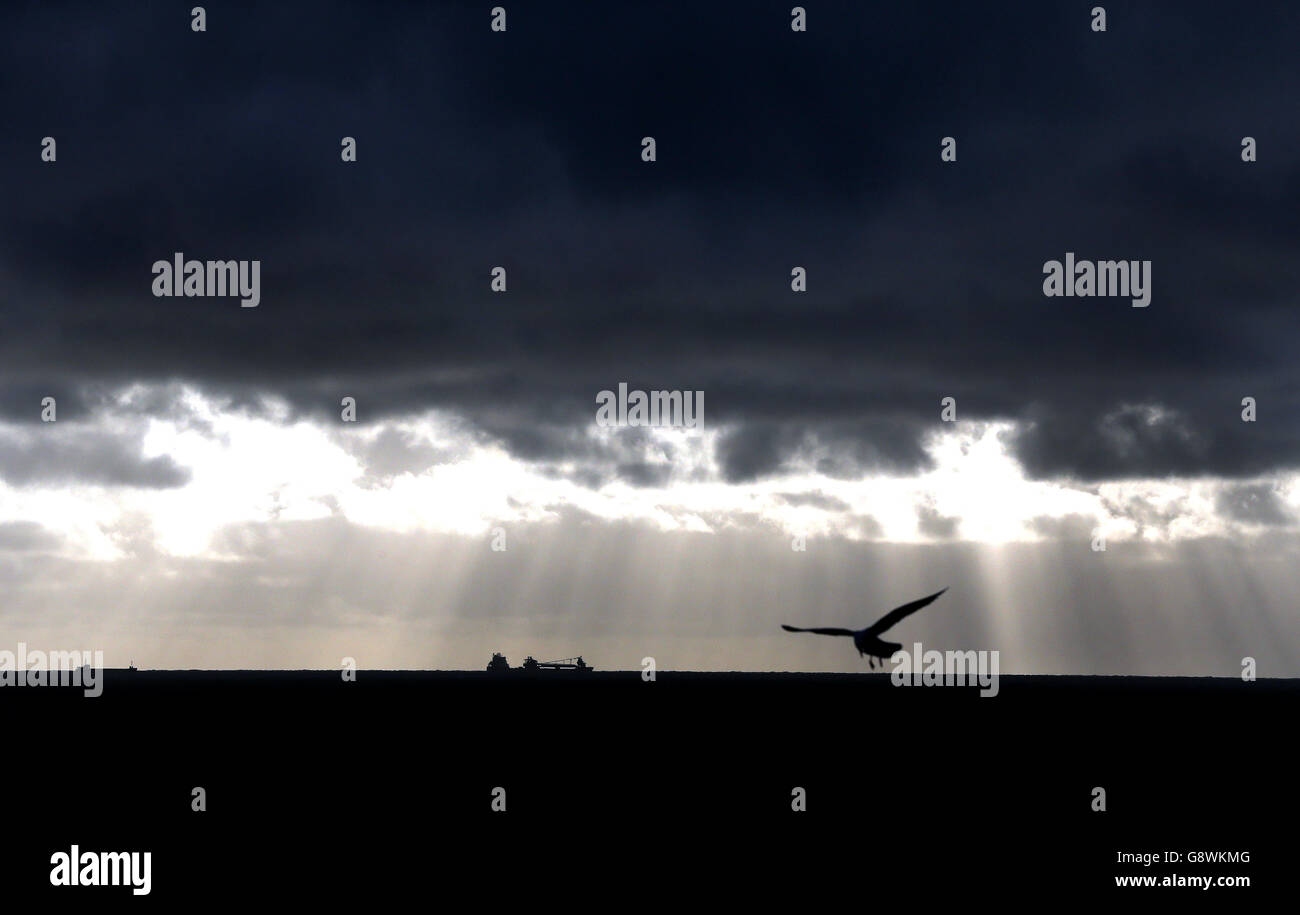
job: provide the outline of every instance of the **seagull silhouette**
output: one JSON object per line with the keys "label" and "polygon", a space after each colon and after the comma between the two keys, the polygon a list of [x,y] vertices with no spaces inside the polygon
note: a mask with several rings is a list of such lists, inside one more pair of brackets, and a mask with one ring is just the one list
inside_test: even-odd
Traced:
{"label": "seagull silhouette", "polygon": [[876,660],[880,659],[881,664],[902,647],[901,643],[891,643],[877,637],[909,615],[933,602],[949,589],[945,587],[940,591],[928,596],[900,606],[886,614],[869,627],[856,630],[835,627],[803,628],[783,624],[782,629],[791,632],[807,632],[824,635],[843,636],[851,636],[860,655],[867,655],[872,668],[876,667]]}

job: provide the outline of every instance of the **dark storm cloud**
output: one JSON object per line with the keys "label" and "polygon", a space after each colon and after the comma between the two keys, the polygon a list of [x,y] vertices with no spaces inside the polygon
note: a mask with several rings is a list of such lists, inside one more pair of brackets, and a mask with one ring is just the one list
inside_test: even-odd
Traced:
{"label": "dark storm cloud", "polygon": [[631,485],[639,487],[656,487],[664,485],[671,477],[672,468],[668,465],[647,463],[638,461],[621,463],[617,467],[617,477]]}
{"label": "dark storm cloud", "polygon": [[[207,34],[189,32],[187,11],[160,2],[127,10],[37,5],[0,13],[0,159],[10,179],[0,237],[0,417],[35,422],[39,397],[54,392],[69,419],[98,404],[95,391],[136,380],[191,382],[250,411],[279,395],[301,412],[336,418],[340,396],[356,396],[362,423],[436,407],[452,410],[520,457],[554,465],[583,458],[597,391],[617,386],[705,391],[726,479],[757,480],[805,459],[831,477],[921,470],[942,397],[955,396],[960,418],[1022,419],[1012,445],[1032,475],[1086,478],[1203,473],[1243,476],[1300,463],[1298,380],[1295,248],[1300,241],[1300,126],[1289,114],[1298,76],[1278,64],[1300,40],[1300,13],[1285,7],[1223,11],[1210,3],[1113,10],[1107,34],[1092,34],[1086,8],[1015,5],[813,9],[807,35],[789,32],[789,5],[701,6],[670,16],[660,4],[563,4],[511,9],[505,36],[488,30],[488,8],[334,3],[210,8]],[[149,265],[178,251],[193,257],[262,259],[262,305],[242,310],[231,300],[151,297]],[[1126,299],[1044,299],[1041,266],[1064,255],[1153,261],[1152,306],[1133,310]],[[667,472],[643,457],[608,455],[572,472],[575,479],[653,484]],[[1240,397],[1259,399],[1259,423],[1240,423]],[[958,138],[958,163],[939,163],[940,137]],[[493,265],[509,269],[509,292],[488,291]],[[808,293],[790,292],[791,266],[808,267]],[[58,139],[58,163],[39,162],[40,137]],[[1261,161],[1241,163],[1239,140],[1257,137]],[[357,137],[358,163],[338,161],[343,135]],[[643,135],[657,137],[659,162],[639,161]]]}
{"label": "dark storm cloud", "polygon": [[801,423],[792,422],[778,423],[762,420],[748,422],[726,432],[718,441],[716,453],[724,478],[732,482],[747,482],[788,471],[797,460],[811,463],[818,472],[836,478],[857,478],[866,470],[887,473],[904,473],[928,467],[931,463],[922,448],[922,438],[927,430],[923,424],[893,417],[882,417],[854,423],[821,421],[810,418]]}
{"label": "dark storm cloud", "polygon": [[724,477],[731,482],[743,482],[774,473],[780,469],[783,457],[792,449],[791,432],[768,425],[756,425],[743,427],[724,436],[717,446],[717,453]]}

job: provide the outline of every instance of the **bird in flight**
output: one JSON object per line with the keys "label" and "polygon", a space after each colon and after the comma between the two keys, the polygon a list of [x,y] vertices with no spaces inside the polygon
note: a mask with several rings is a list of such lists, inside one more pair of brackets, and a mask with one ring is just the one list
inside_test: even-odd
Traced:
{"label": "bird in flight", "polygon": [[834,627],[802,628],[783,624],[782,629],[791,632],[809,632],[815,634],[852,637],[859,654],[869,656],[869,662],[874,669],[878,658],[883,667],[884,661],[902,647],[901,643],[886,642],[878,636],[909,615],[933,602],[949,589],[945,587],[940,591],[928,596],[897,607],[866,628],[855,630]]}

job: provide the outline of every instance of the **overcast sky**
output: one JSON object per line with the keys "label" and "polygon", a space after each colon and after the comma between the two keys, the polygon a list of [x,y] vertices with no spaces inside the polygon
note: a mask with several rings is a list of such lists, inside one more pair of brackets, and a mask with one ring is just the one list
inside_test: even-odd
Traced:
{"label": "overcast sky", "polygon": [[[1200,3],[1113,5],[1105,34],[1091,31],[1087,4],[808,5],[808,32],[790,31],[790,4],[507,4],[508,31],[492,33],[488,4],[223,4],[209,4],[206,33],[191,32],[188,5],[25,5],[0,12],[0,157],[6,177],[0,231],[0,647],[104,648],[107,662],[159,667],[335,667],[346,654],[365,667],[482,667],[495,649],[517,661],[582,653],[599,668],[769,669],[864,670],[848,643],[784,634],[778,624],[863,626],[895,605],[948,585],[948,595],[888,634],[926,647],[999,649],[1002,672],[1236,675],[1250,655],[1263,676],[1300,676],[1300,494],[1299,123],[1294,116],[1300,8]],[[261,261],[261,301],[153,296],[151,264],[174,256]],[[598,428],[596,394],[619,385],[705,392],[699,429]],[[1043,264],[1065,257],[1151,261],[1152,299],[1044,297]],[[957,139],[957,162],[940,162],[942,137]],[[340,161],[342,137],[356,138],[357,162]],[[56,398],[57,422],[41,422],[41,398]],[[507,292],[489,289],[494,266],[507,268]],[[794,266],[807,268],[807,292],[790,290]],[[1258,162],[1241,161],[1244,136],[1258,141]],[[955,397],[957,422],[940,421],[943,397]],[[41,138],[57,140],[56,162],[41,161]],[[341,420],[342,398],[355,397],[357,423]],[[1256,398],[1257,421],[1242,422],[1242,398]],[[642,161],[642,137],[655,137],[657,161]]]}

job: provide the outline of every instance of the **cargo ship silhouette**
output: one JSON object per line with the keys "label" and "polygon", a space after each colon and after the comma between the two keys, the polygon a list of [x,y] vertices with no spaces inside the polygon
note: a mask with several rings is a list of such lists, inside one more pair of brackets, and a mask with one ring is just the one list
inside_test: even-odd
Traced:
{"label": "cargo ship silhouette", "polygon": [[556,671],[591,672],[594,668],[586,664],[581,656],[545,662],[539,662],[531,656],[527,656],[521,667],[515,668],[510,667],[506,658],[502,653],[494,652],[486,670],[491,673],[538,672],[545,670]]}

